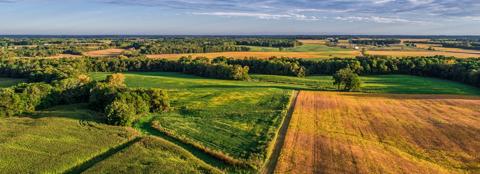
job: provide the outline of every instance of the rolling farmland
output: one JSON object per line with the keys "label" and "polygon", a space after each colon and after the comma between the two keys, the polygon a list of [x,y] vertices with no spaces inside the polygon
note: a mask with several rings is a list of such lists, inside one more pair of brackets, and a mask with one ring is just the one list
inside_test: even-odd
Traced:
{"label": "rolling farmland", "polygon": [[[437,56],[400,58],[367,55],[359,57],[362,47],[368,48],[366,54],[383,51],[392,56],[391,52],[412,53],[419,52],[461,54],[477,54],[458,49],[427,50],[408,43],[404,45],[384,40],[351,43],[349,38],[330,38],[326,40],[306,40],[266,38],[206,38],[186,37],[182,38],[136,38],[112,39],[109,43],[94,39],[15,39],[2,41],[9,49],[0,50],[0,153],[0,173],[252,173],[480,173],[480,123],[480,60]],[[220,58],[211,59],[220,56],[239,58],[250,57],[265,58],[236,60]],[[205,56],[209,58],[178,58],[182,56]],[[35,47],[15,47],[22,44],[35,45]],[[270,56],[287,57],[275,59]]]}
{"label": "rolling farmland", "polygon": [[478,152],[480,148],[480,98],[476,97],[445,95],[408,95],[344,93],[330,92],[307,92],[301,91],[298,97],[295,109],[275,173],[441,173],[447,173],[480,172],[480,166]]}
{"label": "rolling farmland", "polygon": [[[156,130],[215,155],[228,159],[233,163],[243,163],[258,166],[262,165],[269,146],[281,121],[283,112],[290,97],[291,91],[271,86],[264,82],[241,82],[225,80],[206,79],[194,76],[175,73],[133,73],[126,75],[126,83],[128,87],[161,88],[168,90],[175,109],[169,112],[155,115],[140,122],[136,127],[144,130],[151,127]],[[108,73],[95,73],[91,75],[95,79],[103,79]]]}

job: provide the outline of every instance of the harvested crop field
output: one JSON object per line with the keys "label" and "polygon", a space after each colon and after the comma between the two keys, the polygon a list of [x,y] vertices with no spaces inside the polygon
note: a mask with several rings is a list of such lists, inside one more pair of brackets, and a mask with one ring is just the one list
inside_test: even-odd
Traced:
{"label": "harvested crop field", "polygon": [[327,41],[325,40],[309,39],[304,39],[306,40],[297,40],[300,42],[304,44],[326,44]]}
{"label": "harvested crop field", "polygon": [[316,58],[320,58],[349,57],[353,57],[361,55],[358,51],[337,51],[335,52],[229,52],[209,53],[205,53],[183,54],[167,54],[147,55],[147,57],[152,58],[160,58],[177,59],[184,56],[201,57],[214,58],[223,56],[228,57],[238,58],[253,57],[261,58],[280,57],[284,57],[303,58],[307,59]]}
{"label": "harvested crop field", "polygon": [[480,54],[472,53],[457,52],[439,51],[400,51],[402,50],[396,51],[380,51],[371,50],[367,51],[367,54],[372,55],[390,56],[397,57],[419,56],[432,56],[439,55],[448,56],[452,56],[460,58],[465,58],[480,57]]}
{"label": "harvested crop field", "polygon": [[121,53],[125,51],[124,49],[103,49],[105,50],[100,50],[85,52],[84,55],[94,57],[102,57],[113,56],[117,56],[121,54]]}
{"label": "harvested crop field", "polygon": [[324,92],[300,92],[281,154],[276,169],[276,173],[480,173],[480,167],[480,102],[480,98],[476,97],[445,95],[415,95],[371,94]]}

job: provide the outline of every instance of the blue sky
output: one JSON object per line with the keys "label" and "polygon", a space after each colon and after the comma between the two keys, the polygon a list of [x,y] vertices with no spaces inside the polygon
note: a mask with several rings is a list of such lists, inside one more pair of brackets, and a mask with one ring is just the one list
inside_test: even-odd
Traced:
{"label": "blue sky", "polygon": [[0,0],[0,34],[382,34],[445,35],[480,35],[480,0],[135,0]]}

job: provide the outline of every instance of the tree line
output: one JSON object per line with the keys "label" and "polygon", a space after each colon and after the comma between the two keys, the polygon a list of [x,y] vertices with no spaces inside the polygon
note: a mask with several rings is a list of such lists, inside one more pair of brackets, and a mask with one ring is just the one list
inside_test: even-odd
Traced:
{"label": "tree line", "polygon": [[451,80],[460,82],[480,87],[480,58],[460,59],[452,57],[437,56],[429,57],[415,57],[395,58],[383,56],[365,56],[367,57],[347,58],[339,58],[315,60],[288,58],[279,58],[263,59],[253,58],[237,59],[229,58],[225,60],[228,64],[245,66],[249,67],[250,72],[263,74],[284,75],[297,76],[301,77],[305,75],[332,75],[341,69],[348,68],[354,72],[361,75],[392,74],[403,74],[432,77]]}
{"label": "tree line", "polygon": [[302,45],[303,44],[295,39],[280,39],[260,38],[244,38],[242,39],[236,39],[236,44],[239,45],[257,46],[266,47],[272,47],[281,48],[290,47],[294,47]]}
{"label": "tree line", "polygon": [[212,60],[205,58],[194,58],[185,57],[178,60],[138,58],[94,58],[72,59],[8,59],[0,60],[0,76],[27,78],[33,81],[43,81],[50,82],[58,79],[62,79],[89,72],[112,72],[145,71],[178,72],[213,78],[239,80],[244,80],[249,79],[248,73],[297,76],[301,77],[312,74],[331,75],[343,68],[348,68],[360,75],[387,74],[404,74],[434,77],[457,81],[476,86],[480,86],[480,58],[462,59],[457,59],[453,57],[436,56],[430,57],[417,57],[395,58],[380,56],[366,56],[368,57],[346,58],[339,58],[315,60],[288,58],[277,58],[263,59],[253,58],[237,59],[221,57]]}
{"label": "tree line", "polygon": [[182,38],[175,38],[173,39],[146,40],[138,41],[133,41],[128,44],[125,48],[138,50],[137,51],[142,54],[171,54],[194,53],[202,53],[217,52],[240,51],[249,51],[250,48],[243,46],[237,46],[234,40],[215,38],[194,38],[190,39]]}
{"label": "tree line", "polygon": [[33,82],[51,82],[56,80],[63,79],[90,72],[126,72],[130,71],[139,72],[178,72],[213,78],[237,80],[244,80],[249,79],[248,73],[250,68],[243,66],[214,62],[206,58],[196,58],[194,59],[187,57],[178,60],[156,59],[141,58],[106,58],[60,59],[6,59],[0,60],[0,76],[20,78],[26,78]]}
{"label": "tree line", "polygon": [[21,114],[27,112],[33,112],[40,109],[44,109],[59,105],[82,103],[89,103],[90,108],[102,114],[105,122],[112,125],[130,126],[135,121],[139,119],[140,117],[152,112],[162,112],[167,111],[170,107],[168,96],[165,91],[158,89],[130,89],[125,86],[124,82],[124,78],[122,74],[114,74],[109,76],[103,81],[91,81],[86,75],[81,75],[76,78],[73,77],[49,83],[24,83],[13,87],[0,89],[0,117],[7,117]]}

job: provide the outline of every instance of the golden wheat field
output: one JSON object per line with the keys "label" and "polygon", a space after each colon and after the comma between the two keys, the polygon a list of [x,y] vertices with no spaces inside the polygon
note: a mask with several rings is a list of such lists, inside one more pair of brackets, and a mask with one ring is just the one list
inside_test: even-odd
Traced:
{"label": "golden wheat field", "polygon": [[384,51],[370,50],[366,52],[368,53],[366,54],[373,55],[389,56],[398,57],[418,56],[432,56],[439,55],[448,56],[452,56],[460,58],[465,58],[480,57],[480,54],[462,52],[458,52],[440,51],[426,51],[428,50],[422,51],[409,51],[405,50],[391,51]]}
{"label": "golden wheat field", "polygon": [[326,40],[322,40],[310,39],[306,39],[302,40],[297,40],[300,42],[304,44],[320,44],[324,45],[326,44]]}
{"label": "golden wheat field", "polygon": [[275,173],[480,173],[480,97],[443,95],[418,95],[366,94],[325,92],[302,92],[299,95]]}
{"label": "golden wheat field", "polygon": [[228,52],[208,53],[204,53],[182,54],[165,54],[147,55],[148,58],[160,58],[175,59],[186,56],[197,57],[201,57],[214,58],[222,56],[229,57],[237,58],[254,57],[260,58],[281,57],[304,58],[306,59],[319,58],[350,57],[348,58],[358,56],[361,54],[357,51],[338,51],[334,52]]}

